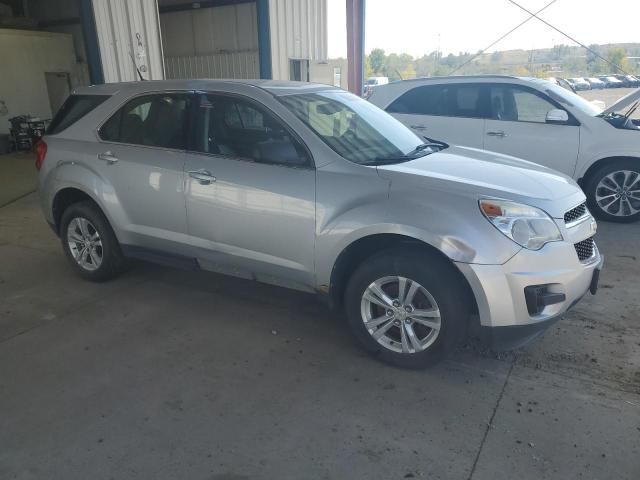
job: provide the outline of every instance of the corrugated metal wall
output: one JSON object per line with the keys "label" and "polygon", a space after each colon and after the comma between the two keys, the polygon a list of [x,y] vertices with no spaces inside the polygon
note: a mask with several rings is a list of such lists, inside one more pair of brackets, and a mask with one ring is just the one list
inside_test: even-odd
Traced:
{"label": "corrugated metal wall", "polygon": [[138,79],[133,61],[141,70],[144,78],[152,80],[164,78],[164,68],[158,16],[157,0],[92,0],[101,58],[105,82],[133,81]]}
{"label": "corrugated metal wall", "polygon": [[257,78],[259,74],[256,7],[254,2],[210,8],[202,8],[161,14],[160,19],[165,58],[166,74],[167,78]]}
{"label": "corrugated metal wall", "polygon": [[269,15],[271,42],[272,72],[274,79],[289,79],[290,70],[289,59],[306,59],[312,61],[325,60],[327,56],[327,0],[269,0]]}

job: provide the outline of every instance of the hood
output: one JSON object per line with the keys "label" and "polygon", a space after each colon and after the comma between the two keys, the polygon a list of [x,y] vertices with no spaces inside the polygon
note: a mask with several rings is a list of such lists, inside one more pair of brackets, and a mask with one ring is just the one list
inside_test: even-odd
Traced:
{"label": "hood", "polygon": [[610,113],[619,112],[625,108],[629,106],[636,101],[640,100],[640,87],[620,99],[602,112],[602,115],[606,115]]}
{"label": "hood", "polygon": [[521,202],[541,208],[555,218],[562,218],[566,211],[584,201],[585,197],[578,185],[569,177],[540,165],[513,157],[483,150],[457,146],[404,163],[379,166],[378,171],[381,176],[387,177],[393,182],[406,182],[407,186],[417,182],[428,188],[438,188],[448,191],[476,197],[489,196]]}

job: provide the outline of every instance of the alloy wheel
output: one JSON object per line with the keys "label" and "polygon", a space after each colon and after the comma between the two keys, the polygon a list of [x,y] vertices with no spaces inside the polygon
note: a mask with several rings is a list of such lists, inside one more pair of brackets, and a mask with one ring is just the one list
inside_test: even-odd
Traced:
{"label": "alloy wheel", "polygon": [[82,217],[76,217],[71,220],[67,228],[67,240],[70,251],[74,259],[80,267],[89,271],[93,271],[99,268],[103,260],[103,249],[102,240],[95,226],[88,220]]}
{"label": "alloy wheel", "polygon": [[640,173],[635,171],[627,170],[619,170],[611,173],[603,177],[598,184],[595,191],[595,198],[596,202],[602,211],[613,216],[629,216],[637,214],[640,210]]}
{"label": "alloy wheel", "polygon": [[361,301],[361,317],[368,332],[379,344],[390,350],[400,353],[418,353],[426,350],[433,344],[438,337],[442,325],[440,311],[434,297],[418,282],[402,276],[386,276],[371,283],[364,291]]}

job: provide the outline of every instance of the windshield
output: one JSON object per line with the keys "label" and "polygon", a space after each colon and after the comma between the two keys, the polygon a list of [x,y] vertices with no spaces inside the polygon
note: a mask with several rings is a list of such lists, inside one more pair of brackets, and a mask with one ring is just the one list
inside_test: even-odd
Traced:
{"label": "windshield", "polygon": [[406,155],[416,151],[423,141],[404,125],[374,105],[350,93],[343,91],[328,91],[308,94],[297,94],[280,97],[280,101],[300,119],[310,127],[312,131],[337,153],[349,161],[361,164],[369,164],[379,161],[398,159],[407,161]]}
{"label": "windshield", "polygon": [[545,86],[545,89],[549,96],[565,106],[576,108],[585,114],[591,116],[598,116],[602,111],[597,105],[572,92],[554,84]]}

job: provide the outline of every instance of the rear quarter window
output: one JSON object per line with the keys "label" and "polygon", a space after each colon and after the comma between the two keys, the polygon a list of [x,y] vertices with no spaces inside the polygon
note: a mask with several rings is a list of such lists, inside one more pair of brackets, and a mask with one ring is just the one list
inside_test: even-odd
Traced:
{"label": "rear quarter window", "polygon": [[110,95],[70,95],[67,99],[53,119],[47,130],[46,134],[50,135],[54,135],[61,132],[75,123],[108,99]]}

